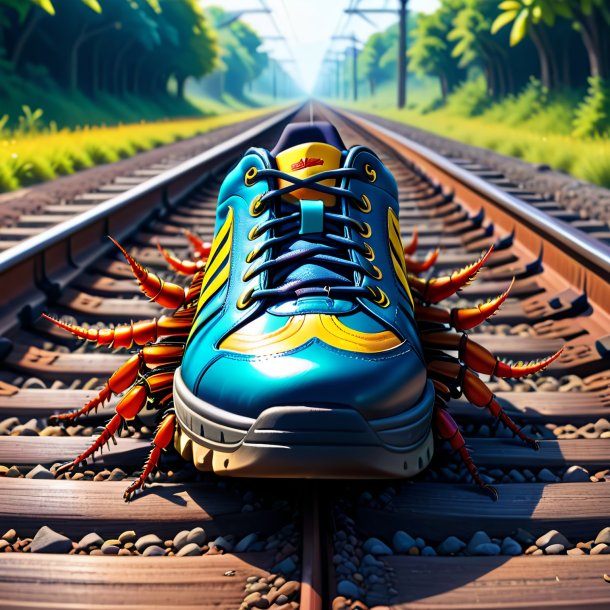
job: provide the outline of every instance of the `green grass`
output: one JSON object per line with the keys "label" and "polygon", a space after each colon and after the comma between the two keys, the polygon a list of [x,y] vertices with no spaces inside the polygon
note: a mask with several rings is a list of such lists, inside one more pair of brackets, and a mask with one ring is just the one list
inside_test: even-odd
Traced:
{"label": "green grass", "polygon": [[260,108],[209,117],[135,123],[126,125],[89,127],[57,130],[51,129],[36,133],[37,125],[31,126],[32,132],[0,132],[0,192],[9,191],[66,175],[99,164],[114,162],[143,151],[191,137],[237,122],[243,121],[269,112],[270,108]]}
{"label": "green grass", "polygon": [[610,188],[610,139],[603,137],[582,138],[572,135],[575,114],[582,97],[581,92],[564,92],[550,96],[534,83],[527,87],[520,95],[508,97],[496,103],[490,103],[481,94],[480,86],[471,83],[456,92],[442,108],[427,112],[426,106],[431,106],[431,100],[419,101],[410,100],[409,108],[401,111],[391,107],[387,102],[364,100],[356,104],[340,100],[338,104],[372,113],[468,144],[488,149],[536,164],[545,164],[586,181]]}

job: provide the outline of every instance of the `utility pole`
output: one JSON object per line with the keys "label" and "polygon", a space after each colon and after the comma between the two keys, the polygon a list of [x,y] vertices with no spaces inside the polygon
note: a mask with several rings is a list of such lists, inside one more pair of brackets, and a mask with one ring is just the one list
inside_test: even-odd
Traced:
{"label": "utility pole", "polygon": [[355,102],[358,98],[358,80],[357,69],[358,49],[357,45],[360,41],[356,37],[353,32],[350,36],[343,35],[339,36],[332,36],[332,40],[346,40],[352,42],[352,60],[353,64],[352,69],[352,97]]}
{"label": "utility pole", "polygon": [[353,101],[357,101],[358,97],[358,82],[357,67],[358,51],[356,45],[356,39],[354,34],[352,34],[352,45],[353,43],[352,49],[353,57],[353,76],[352,74],[353,82]]}
{"label": "utility pole", "polygon": [[[399,39],[397,63],[397,105],[400,110],[405,107],[407,99],[407,67],[406,63],[407,41],[407,28],[408,6],[409,0],[398,0],[399,4],[398,14],[399,18]],[[358,7],[344,10],[345,14],[354,14],[359,16],[369,23],[374,24],[366,15],[370,13],[376,13],[381,14],[385,13],[396,14],[396,10],[381,8],[359,9]]]}
{"label": "utility pole", "polygon": [[397,81],[398,85],[398,97],[397,104],[399,109],[403,109],[406,105],[407,93],[407,67],[406,63],[407,41],[407,8],[408,0],[399,0],[400,5],[399,12],[399,43],[397,69],[398,69]]}

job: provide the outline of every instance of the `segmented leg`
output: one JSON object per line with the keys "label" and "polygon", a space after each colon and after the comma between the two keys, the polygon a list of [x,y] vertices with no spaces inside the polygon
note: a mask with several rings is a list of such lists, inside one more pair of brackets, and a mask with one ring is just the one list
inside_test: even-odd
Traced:
{"label": "segmented leg", "polygon": [[175,428],[175,414],[170,411],[162,420],[155,434],[152,444],[152,450],[146,462],[142,474],[124,491],[124,498],[126,502],[130,501],[138,490],[143,489],[148,478],[155,468],[161,455],[161,451],[167,448],[174,436]]}
{"label": "segmented leg", "polygon": [[118,433],[126,422],[133,420],[144,407],[149,398],[153,399],[161,393],[172,387],[174,371],[153,371],[130,389],[117,405],[115,414],[89,448],[74,460],[62,465],[54,473],[58,475],[67,472],[86,460]]}
{"label": "segmented leg", "polygon": [[452,362],[448,360],[432,360],[428,365],[428,370],[431,376],[437,380],[440,376],[441,381],[450,380],[455,381],[461,390],[454,394],[459,396],[463,393],[470,402],[476,406],[487,409],[494,417],[498,419],[518,437],[536,449],[538,448],[538,442],[522,432],[519,427],[503,410],[497,402],[493,393],[475,374],[456,361]]}
{"label": "segmented leg", "polygon": [[504,378],[520,378],[540,372],[560,356],[562,350],[543,360],[536,362],[511,365],[501,361],[497,358],[487,349],[474,341],[465,333],[460,334],[447,331],[426,333],[422,335],[422,343],[425,348],[432,348],[458,351],[458,358],[464,362],[470,369],[483,374]]}
{"label": "segmented leg", "polygon": [[166,343],[147,346],[143,348],[114,372],[98,395],[79,410],[67,413],[52,416],[48,419],[51,423],[72,422],[98,408],[113,395],[117,395],[126,390],[134,384],[139,374],[143,373],[147,367],[176,364],[180,362],[184,349],[183,344],[172,344]]}
{"label": "segmented leg", "polygon": [[458,452],[469,473],[478,486],[485,491],[490,494],[495,502],[498,498],[498,493],[495,488],[489,485],[482,480],[466,446],[465,440],[461,433],[457,424],[453,418],[447,410],[439,405],[435,405],[433,417],[435,425],[435,430],[441,439],[449,442],[453,450]]}

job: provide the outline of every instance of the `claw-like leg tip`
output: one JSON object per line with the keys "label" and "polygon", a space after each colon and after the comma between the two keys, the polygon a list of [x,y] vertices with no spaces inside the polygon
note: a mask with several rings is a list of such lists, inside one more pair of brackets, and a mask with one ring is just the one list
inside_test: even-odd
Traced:
{"label": "claw-like leg tip", "polygon": [[53,473],[56,478],[61,475],[73,469],[75,465],[73,461],[69,461],[57,467],[53,472]]}
{"label": "claw-like leg tip", "polygon": [[494,487],[489,485],[484,485],[482,488],[491,498],[494,502],[497,502],[499,498],[498,490]]}

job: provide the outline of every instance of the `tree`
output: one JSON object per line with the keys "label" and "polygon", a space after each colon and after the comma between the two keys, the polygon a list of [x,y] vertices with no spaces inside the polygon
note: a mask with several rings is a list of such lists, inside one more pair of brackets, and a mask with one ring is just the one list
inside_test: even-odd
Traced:
{"label": "tree", "polygon": [[457,12],[462,6],[462,0],[442,0],[439,9],[431,14],[418,16],[413,34],[413,41],[408,52],[409,66],[417,75],[434,75],[439,79],[443,100],[454,90],[456,86],[465,76],[465,70],[460,66],[458,61],[452,54],[452,50],[447,39],[449,33],[453,28],[453,20]]}
{"label": "tree", "polygon": [[240,98],[244,95],[244,88],[246,84],[251,82],[261,74],[267,64],[267,55],[258,51],[262,43],[261,39],[251,27],[239,20],[232,21],[229,25],[221,25],[227,22],[227,14],[221,9],[217,7],[207,8],[207,13],[217,29],[219,45],[221,50],[219,67],[222,79],[222,89]]}
{"label": "tree", "polygon": [[375,95],[375,91],[377,83],[384,77],[384,71],[381,65],[381,61],[388,48],[388,42],[383,33],[375,33],[368,38],[360,55],[358,60],[360,72],[369,84],[371,96]]}

